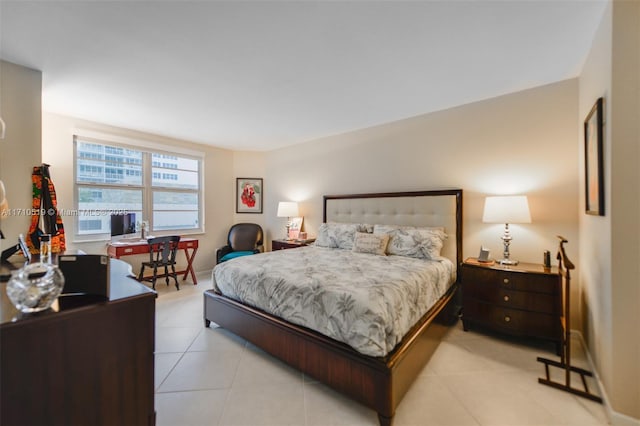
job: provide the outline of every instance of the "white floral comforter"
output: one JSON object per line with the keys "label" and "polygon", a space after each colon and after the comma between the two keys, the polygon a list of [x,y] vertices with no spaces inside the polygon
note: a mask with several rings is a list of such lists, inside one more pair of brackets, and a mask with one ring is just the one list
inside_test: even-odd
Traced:
{"label": "white floral comforter", "polygon": [[275,251],[233,259],[216,266],[213,271],[213,286],[226,296],[265,311],[288,321],[317,331],[336,340],[346,343],[362,354],[373,356],[384,356],[391,351],[409,330],[447,290],[455,280],[456,269],[453,262],[443,258],[437,261],[397,256],[378,256],[370,254],[355,253],[349,250],[309,246],[303,248]]}

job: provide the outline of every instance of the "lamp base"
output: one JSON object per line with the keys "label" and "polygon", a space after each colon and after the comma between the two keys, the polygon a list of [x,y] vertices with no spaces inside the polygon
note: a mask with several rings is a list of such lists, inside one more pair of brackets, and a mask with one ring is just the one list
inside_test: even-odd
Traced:
{"label": "lamp base", "polygon": [[498,263],[499,263],[503,265],[516,265],[520,262],[517,260],[515,260],[506,258],[498,261]]}

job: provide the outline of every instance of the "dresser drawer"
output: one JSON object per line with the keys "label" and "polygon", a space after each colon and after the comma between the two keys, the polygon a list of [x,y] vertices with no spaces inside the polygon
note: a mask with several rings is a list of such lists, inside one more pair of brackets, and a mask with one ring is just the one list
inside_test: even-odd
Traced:
{"label": "dresser drawer", "polygon": [[507,308],[486,303],[479,301],[466,301],[464,306],[463,317],[467,321],[469,321],[487,326],[494,330],[516,335],[553,339],[559,339],[561,332],[560,318],[556,315],[533,312]]}
{"label": "dresser drawer", "polygon": [[507,308],[518,309],[550,314],[559,314],[561,311],[560,300],[553,294],[519,291],[515,291],[495,283],[486,284],[480,283],[469,283],[463,289],[463,296],[465,299],[469,298]]}
{"label": "dresser drawer", "polygon": [[[136,245],[110,246],[108,254],[114,257],[139,254],[144,254],[149,252],[148,244],[138,244]],[[111,249],[113,246],[113,254]]]}
{"label": "dresser drawer", "polygon": [[552,294],[556,294],[559,288],[559,276],[552,274],[541,274],[525,273],[518,271],[500,270],[469,266],[465,265],[463,269],[463,279],[465,283],[469,283],[499,286],[500,288],[513,290]]}

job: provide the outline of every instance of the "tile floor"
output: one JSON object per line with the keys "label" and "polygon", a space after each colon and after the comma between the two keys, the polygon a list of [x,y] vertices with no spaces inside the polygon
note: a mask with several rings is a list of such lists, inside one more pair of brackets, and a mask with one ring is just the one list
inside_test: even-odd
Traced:
{"label": "tile floor", "polygon": [[[211,288],[210,273],[201,273],[197,287],[185,282],[179,291],[159,284],[156,308],[156,343],[155,370],[157,425],[373,425],[378,425],[376,413],[346,398],[264,353],[259,349],[221,328],[204,328],[202,291]],[[555,359],[551,344],[526,344],[473,332],[464,332],[459,321],[450,331],[398,407],[394,425],[509,425],[607,425],[608,421],[602,405],[538,384],[536,379],[543,374],[544,366],[535,360],[540,355]],[[584,355],[576,339],[573,364],[587,367]]]}

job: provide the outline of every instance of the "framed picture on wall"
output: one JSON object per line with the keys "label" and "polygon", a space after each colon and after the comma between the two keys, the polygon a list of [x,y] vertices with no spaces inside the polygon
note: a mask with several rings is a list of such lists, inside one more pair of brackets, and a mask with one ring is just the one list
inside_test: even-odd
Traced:
{"label": "framed picture on wall", "polygon": [[294,217],[292,218],[291,219],[291,224],[289,228],[289,233],[288,238],[291,239],[295,240],[299,238],[299,234],[302,228],[303,218],[304,217]]}
{"label": "framed picture on wall", "polygon": [[603,106],[604,101],[601,96],[596,102],[587,117],[584,123],[584,131],[585,171],[585,210],[586,214],[604,216],[605,214],[604,191],[603,154]]}
{"label": "framed picture on wall", "polygon": [[263,178],[236,178],[236,213],[262,213],[263,209]]}

